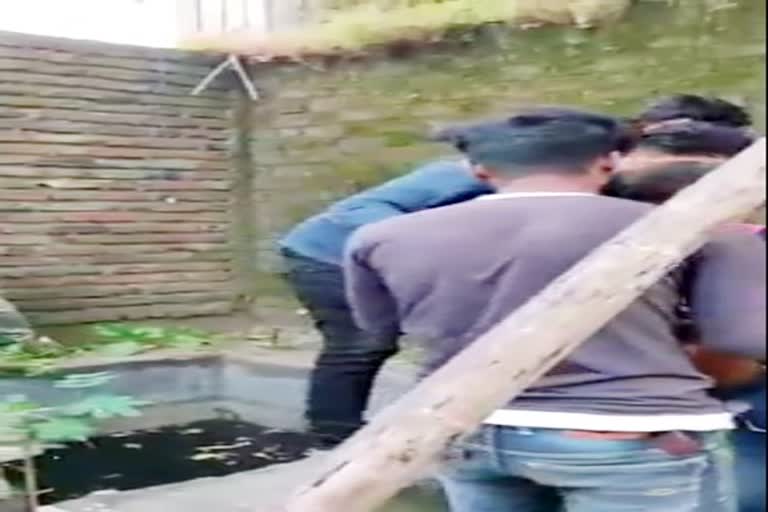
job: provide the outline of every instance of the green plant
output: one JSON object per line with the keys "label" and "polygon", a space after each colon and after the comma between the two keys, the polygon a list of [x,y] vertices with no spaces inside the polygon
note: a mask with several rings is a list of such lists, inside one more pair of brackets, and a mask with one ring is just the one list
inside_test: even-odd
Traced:
{"label": "green plant", "polygon": [[212,336],[206,332],[190,328],[180,327],[166,327],[112,323],[96,325],[93,329],[103,341],[100,351],[115,352],[117,356],[123,351],[134,353],[157,348],[196,348],[211,344]]}
{"label": "green plant", "polygon": [[141,414],[140,408],[149,404],[129,396],[124,396],[103,392],[89,394],[88,390],[104,386],[113,379],[113,375],[107,372],[75,374],[68,375],[52,383],[55,388],[71,390],[75,398],[70,402],[56,406],[47,406],[36,402],[23,395],[7,396],[0,400],[0,448],[7,447],[16,449],[24,460],[25,483],[28,506],[31,511],[37,510],[37,481],[33,458],[35,454],[56,443],[79,441],[83,442],[93,435],[98,421],[120,417],[135,417]]}
{"label": "green plant", "polygon": [[177,348],[190,350],[207,347],[217,340],[215,336],[200,330],[182,327],[165,327],[116,323],[106,323],[93,326],[94,341],[88,344],[68,345],[53,344],[36,346],[34,350],[24,344],[16,343],[0,346],[0,364],[5,374],[12,370],[31,375],[43,374],[54,368],[56,363],[67,357],[90,355],[109,357],[125,357],[157,349],[168,348]]}

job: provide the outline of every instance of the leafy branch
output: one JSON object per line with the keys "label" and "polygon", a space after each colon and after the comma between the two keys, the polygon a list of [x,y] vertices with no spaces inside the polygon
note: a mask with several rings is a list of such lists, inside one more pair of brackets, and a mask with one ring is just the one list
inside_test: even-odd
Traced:
{"label": "leafy branch", "polygon": [[149,403],[131,397],[101,392],[89,395],[83,395],[84,390],[101,387],[107,384],[113,379],[113,375],[107,372],[83,374],[70,374],[52,383],[55,388],[71,390],[82,396],[78,399],[61,405],[49,406],[34,401],[23,395],[6,396],[0,402],[0,448],[4,447],[18,448],[25,462],[26,493],[29,501],[29,508],[33,511],[37,509],[36,475],[33,460],[34,454],[56,443],[69,442],[84,442],[95,433],[97,422],[118,417],[135,417],[141,415],[141,408]]}

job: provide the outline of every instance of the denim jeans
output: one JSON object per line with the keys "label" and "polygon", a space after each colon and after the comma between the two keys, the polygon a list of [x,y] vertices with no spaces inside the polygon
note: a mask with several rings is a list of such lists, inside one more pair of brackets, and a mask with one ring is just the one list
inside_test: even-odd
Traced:
{"label": "denim jeans", "polygon": [[726,433],[688,434],[699,440],[702,448],[690,456],[671,455],[660,449],[650,440],[613,441],[576,439],[561,431],[520,429],[501,427],[485,427],[479,434],[462,445],[460,455],[450,465],[441,479],[453,512],[736,512],[736,504],[731,453]]}
{"label": "denim jeans", "polygon": [[323,346],[311,376],[307,408],[307,418],[314,433],[327,437],[331,441],[341,441],[361,427],[375,378],[386,360],[397,352],[398,332],[374,336],[359,329],[354,322],[349,304],[346,299],[342,267],[307,258],[288,250],[282,250],[287,267],[287,278],[301,303],[307,309],[323,338]]}
{"label": "denim jeans", "polygon": [[736,469],[739,497],[739,512],[766,512],[766,438],[764,433],[753,432],[745,428],[734,432],[734,442],[736,454]]}
{"label": "denim jeans", "polygon": [[766,394],[766,386],[763,382],[754,388],[730,393],[721,398],[747,403],[751,406],[751,410],[742,416],[740,428],[733,435],[736,458],[736,469],[739,497],[739,512],[766,512],[766,506]]}

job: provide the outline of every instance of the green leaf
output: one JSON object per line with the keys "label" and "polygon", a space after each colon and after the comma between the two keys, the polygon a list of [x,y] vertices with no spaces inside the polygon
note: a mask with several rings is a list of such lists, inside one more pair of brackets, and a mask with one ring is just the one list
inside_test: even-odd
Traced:
{"label": "green leaf", "polygon": [[131,342],[143,345],[160,346],[198,346],[209,341],[210,337],[208,333],[188,328],[169,328],[157,326],[142,326],[119,324],[104,324],[94,327],[97,334],[106,341],[117,342]]}
{"label": "green leaf", "polygon": [[8,443],[11,440],[15,440],[23,436],[24,428],[24,416],[25,415],[4,410],[0,410],[0,444]]}
{"label": "green leaf", "polygon": [[141,415],[140,407],[148,405],[148,402],[138,400],[128,396],[123,396],[104,394],[91,396],[79,402],[64,407],[60,409],[63,415],[78,417],[89,417],[100,420],[121,417],[136,417]]}
{"label": "green leaf", "polygon": [[18,395],[11,395],[6,397],[0,404],[0,414],[5,413],[24,413],[40,409],[42,405],[31,401],[24,395],[20,394]]}
{"label": "green leaf", "polygon": [[76,418],[53,418],[34,424],[30,426],[30,431],[34,439],[41,441],[48,442],[85,441],[94,433],[93,427],[86,421]]}
{"label": "green leaf", "polygon": [[0,334],[0,345],[2,345],[0,348],[0,356],[5,357],[12,357],[17,356],[24,353],[24,348],[22,344],[10,341],[10,338],[4,338]]}
{"label": "green leaf", "polygon": [[126,357],[140,353],[150,348],[145,345],[134,341],[121,341],[123,342],[111,343],[96,347],[94,351],[97,355],[101,355],[111,357]]}

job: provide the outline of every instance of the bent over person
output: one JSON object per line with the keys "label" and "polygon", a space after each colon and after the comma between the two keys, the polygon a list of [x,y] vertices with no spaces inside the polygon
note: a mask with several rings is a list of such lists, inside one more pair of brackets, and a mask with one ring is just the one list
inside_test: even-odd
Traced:
{"label": "bent over person", "polygon": [[280,242],[281,251],[286,264],[288,280],[300,301],[308,310],[323,338],[323,346],[312,373],[306,414],[312,431],[330,446],[342,441],[361,426],[374,380],[385,361],[397,351],[397,342],[400,334],[397,330],[366,333],[356,326],[345,296],[342,263],[343,252],[349,237],[360,227],[382,220],[424,210],[462,202],[492,192],[487,185],[473,177],[459,159],[432,162],[410,173],[340,201],[296,226]]}
{"label": "bent over person", "polygon": [[[696,256],[665,277],[527,391],[487,418],[483,427],[460,447],[461,454],[449,465],[441,479],[454,512],[550,512],[561,508],[569,512],[734,512],[736,501],[728,433],[735,423],[725,404],[710,394],[714,383],[695,368],[675,334],[678,303],[689,302],[703,345],[720,352],[760,359],[765,357],[765,245],[750,233],[726,230],[701,249]],[[345,267],[350,301],[359,324],[371,334],[395,329],[428,340],[425,373],[433,372],[595,249],[649,212],[651,205],[597,195],[616,167],[619,154],[631,148],[622,126],[611,118],[590,114],[565,119],[534,112],[453,132],[454,143],[469,157],[477,176],[492,185],[498,193],[459,205],[417,213],[363,228],[350,241]],[[682,284],[683,273],[695,276],[687,287]],[[520,350],[510,338],[509,350]]]}

